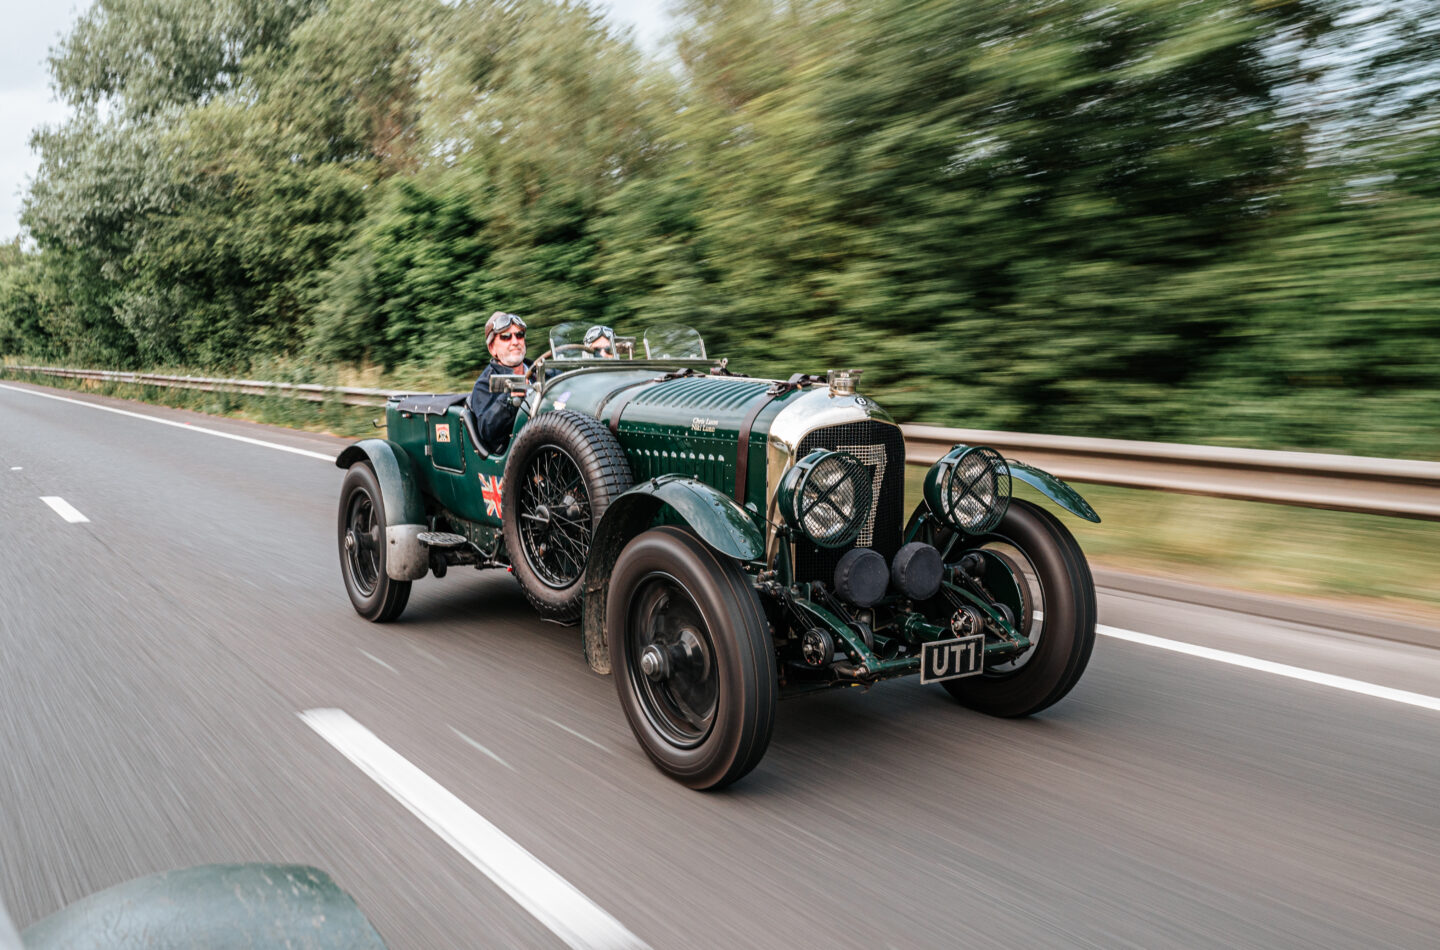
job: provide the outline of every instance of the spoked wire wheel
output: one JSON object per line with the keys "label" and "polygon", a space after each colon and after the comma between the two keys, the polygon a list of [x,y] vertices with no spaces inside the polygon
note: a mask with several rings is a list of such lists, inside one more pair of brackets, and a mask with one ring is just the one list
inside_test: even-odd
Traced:
{"label": "spoked wire wheel", "polygon": [[589,493],[578,463],[567,451],[556,445],[543,445],[536,451],[519,487],[519,527],[524,557],[537,577],[551,589],[562,589],[575,583],[584,573],[592,532],[592,514]]}
{"label": "spoked wire wheel", "polygon": [[506,551],[516,577],[533,606],[546,618],[566,622],[578,619],[582,610],[586,572],[593,533],[610,504],[634,484],[628,461],[615,435],[594,417],[563,410],[544,413],[524,425],[510,447],[503,480],[502,525]]}
{"label": "spoked wire wheel", "polygon": [[657,572],[642,579],[632,602],[626,633],[626,669],[642,710],[652,727],[676,748],[687,749],[702,743],[714,725],[719,688],[714,646],[698,607],[680,584],[671,575]]}

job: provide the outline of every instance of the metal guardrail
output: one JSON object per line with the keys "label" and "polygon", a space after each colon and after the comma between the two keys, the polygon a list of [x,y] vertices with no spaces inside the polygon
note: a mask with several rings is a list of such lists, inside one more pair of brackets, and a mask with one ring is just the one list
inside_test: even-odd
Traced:
{"label": "metal guardrail", "polygon": [[228,378],[215,378],[115,371],[12,365],[3,365],[0,369],[60,377],[207,391],[228,392],[249,395],[281,395],[316,402],[338,397],[343,404],[355,406],[383,406],[386,398],[402,392],[392,390],[269,382]]}
{"label": "metal guardrail", "polygon": [[[1440,462],[1132,441],[903,425],[908,463],[929,466],[956,443],[983,443],[1071,481],[1435,521],[1440,521]],[[350,406],[381,406],[386,398],[403,391],[36,366],[2,366],[1,370],[144,385],[261,395],[283,395],[317,402],[335,398]]]}
{"label": "metal guardrail", "polygon": [[1075,437],[904,425],[908,461],[929,465],[955,443],[983,443],[1072,481],[1435,521],[1440,521],[1440,462]]}

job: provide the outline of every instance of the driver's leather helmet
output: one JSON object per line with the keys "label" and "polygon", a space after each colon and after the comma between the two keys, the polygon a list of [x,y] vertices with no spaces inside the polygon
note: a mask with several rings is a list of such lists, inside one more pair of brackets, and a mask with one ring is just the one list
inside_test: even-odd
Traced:
{"label": "driver's leather helmet", "polygon": [[486,325],[486,338],[487,348],[492,343],[495,336],[513,324],[523,330],[527,328],[527,324],[520,316],[496,310],[489,318]]}

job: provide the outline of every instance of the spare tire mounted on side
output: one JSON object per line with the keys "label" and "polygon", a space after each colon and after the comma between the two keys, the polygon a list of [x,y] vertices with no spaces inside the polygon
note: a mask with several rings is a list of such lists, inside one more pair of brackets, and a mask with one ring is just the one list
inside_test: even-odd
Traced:
{"label": "spare tire mounted on side", "polygon": [[574,412],[558,411],[543,414],[527,424],[513,443],[505,470],[502,506],[503,534],[513,570],[532,605],[546,618],[571,622],[579,617],[583,598],[584,575],[593,531],[612,501],[633,486],[633,477],[625,454],[614,434],[595,418]]}

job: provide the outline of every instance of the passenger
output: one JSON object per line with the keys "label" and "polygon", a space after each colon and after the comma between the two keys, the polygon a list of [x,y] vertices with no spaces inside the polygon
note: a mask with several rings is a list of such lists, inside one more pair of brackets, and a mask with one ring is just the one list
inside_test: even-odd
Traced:
{"label": "passenger", "polygon": [[584,346],[595,358],[608,359],[617,359],[614,330],[606,326],[597,325],[590,328],[586,333],[584,339]]}
{"label": "passenger", "polygon": [[486,323],[486,342],[492,360],[480,374],[469,398],[469,406],[474,416],[481,443],[491,454],[503,451],[512,431],[518,407],[506,393],[490,393],[488,380],[494,375],[512,374],[525,375],[531,366],[525,361],[526,347],[526,322],[517,315],[496,311]]}

